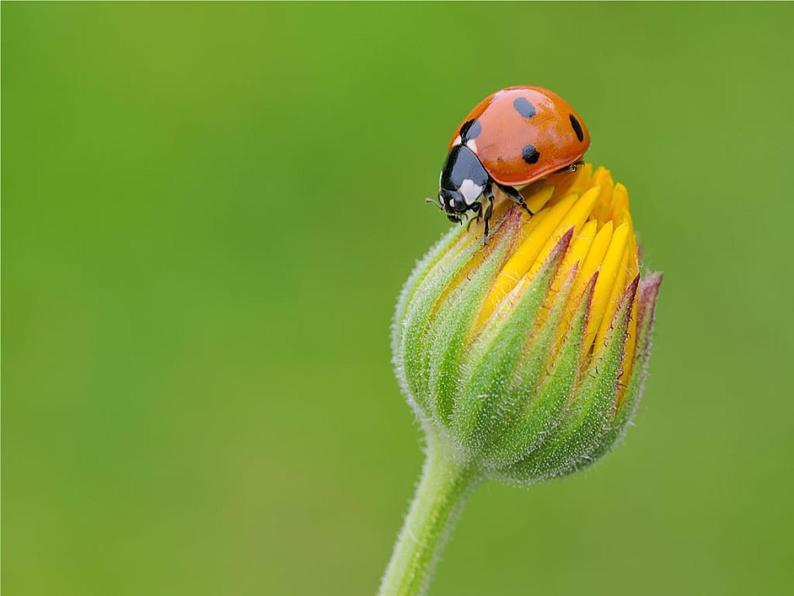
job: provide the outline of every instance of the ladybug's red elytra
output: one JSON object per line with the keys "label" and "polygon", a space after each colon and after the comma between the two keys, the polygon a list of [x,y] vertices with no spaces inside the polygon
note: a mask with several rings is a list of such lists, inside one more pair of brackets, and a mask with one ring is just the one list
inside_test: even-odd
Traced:
{"label": "ladybug's red elytra", "polygon": [[565,100],[550,90],[534,86],[516,86],[503,89],[486,97],[468,114],[450,142],[448,155],[441,173],[438,197],[439,205],[451,221],[460,222],[464,213],[471,211],[479,219],[483,212],[483,199],[489,201],[484,213],[486,241],[489,231],[489,223],[493,210],[494,186],[531,214],[523,198],[516,188],[526,185],[555,172],[577,166],[590,144],[590,136],[582,119]]}

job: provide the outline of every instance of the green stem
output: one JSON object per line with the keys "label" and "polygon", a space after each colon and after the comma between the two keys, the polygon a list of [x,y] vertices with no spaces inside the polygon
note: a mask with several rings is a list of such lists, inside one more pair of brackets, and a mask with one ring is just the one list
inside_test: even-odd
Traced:
{"label": "green stem", "polygon": [[471,466],[455,462],[448,448],[439,440],[430,440],[421,479],[411,506],[400,533],[380,588],[379,596],[413,596],[425,593],[438,558],[471,490],[477,483],[476,470]]}

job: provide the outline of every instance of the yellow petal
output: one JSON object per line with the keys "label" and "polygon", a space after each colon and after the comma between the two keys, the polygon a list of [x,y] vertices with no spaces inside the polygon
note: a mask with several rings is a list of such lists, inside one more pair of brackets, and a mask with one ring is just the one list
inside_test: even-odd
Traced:
{"label": "yellow petal", "polygon": [[600,326],[608,305],[608,301],[618,274],[625,250],[628,238],[629,226],[624,223],[617,228],[612,236],[610,243],[599,269],[599,275],[594,292],[584,345],[585,350],[589,348]]}
{"label": "yellow petal", "polygon": [[618,268],[607,303],[606,308],[596,335],[595,342],[595,352],[598,353],[602,347],[606,336],[611,326],[614,315],[625,290],[628,258],[628,251],[624,250],[623,255]]}
{"label": "yellow petal", "polygon": [[[626,343],[622,363],[622,373],[619,380],[620,388],[616,397],[618,407],[620,406],[626,389],[630,381],[634,358],[634,353],[636,348],[637,316],[639,293],[636,293],[634,298]],[[627,279],[634,279],[635,275]]]}
{"label": "yellow petal", "polygon": [[593,168],[591,164],[588,163],[583,166],[578,167],[575,173],[576,175],[571,186],[567,192],[574,192],[580,194],[588,189],[595,183],[592,179],[592,172]]}
{"label": "yellow petal", "polygon": [[554,184],[555,188],[555,192],[549,204],[551,205],[555,204],[568,195],[572,193],[581,194],[590,188],[592,176],[592,165],[588,163],[579,167],[573,172],[563,172],[550,175],[548,179],[550,184]]}
{"label": "yellow petal", "polygon": [[551,198],[554,193],[555,187],[553,186],[546,186],[524,199],[530,211],[536,214],[542,209]]}
{"label": "yellow petal", "polygon": [[[577,307],[579,294],[574,294],[579,286],[583,286],[580,282],[584,278],[581,273],[582,267],[594,241],[597,231],[597,223],[594,219],[584,225],[581,231],[574,239],[560,268],[560,272],[555,279],[552,286],[552,295],[555,296],[561,289],[564,281],[574,267],[578,267],[579,271],[575,279],[572,295],[578,298],[568,302],[556,335],[558,340],[567,332],[570,322]],[[579,289],[580,294],[584,289]]]}
{"label": "yellow petal", "polygon": [[605,224],[610,218],[610,208],[613,192],[613,182],[610,171],[600,166],[593,177],[594,183],[600,185],[602,190],[593,212],[593,217],[599,221],[601,225]]}
{"label": "yellow petal", "polygon": [[[636,341],[636,331],[637,323],[636,316],[638,307],[639,291],[635,296],[632,311],[623,359],[623,370],[620,380],[621,388],[618,392],[618,405],[629,382],[634,358],[634,353]],[[626,270],[626,280],[629,282],[636,278],[639,273],[638,250],[635,234],[631,233],[629,237],[629,244],[627,248],[628,254],[628,262]]]}
{"label": "yellow petal", "polygon": [[548,239],[564,216],[571,208],[579,196],[570,195],[562,201],[549,209],[545,209],[530,219],[525,239],[519,246],[498,274],[481,310],[478,320],[477,328],[492,314],[496,307],[502,300],[517,284],[534,263],[536,258]]}
{"label": "yellow petal", "polygon": [[548,239],[536,258],[534,263],[530,269],[527,277],[531,278],[537,270],[541,267],[548,256],[565,233],[572,228],[574,229],[574,239],[581,230],[592,209],[595,202],[599,195],[600,188],[596,186],[587,191],[582,197],[578,199],[571,209],[567,212]]}
{"label": "yellow petal", "polygon": [[577,277],[573,295],[577,302],[585,287],[600,266],[612,239],[613,226],[611,221],[606,223],[598,232],[595,237],[585,260]]}
{"label": "yellow petal", "polygon": [[568,274],[574,265],[578,264],[581,267],[589,251],[595,237],[597,230],[597,225],[596,221],[592,220],[586,223],[575,237],[566,255],[561,267],[561,274],[563,277]]}
{"label": "yellow petal", "polygon": [[[583,261],[579,261],[579,271],[575,280],[573,290],[566,306],[566,310],[560,330],[561,334],[567,332],[569,324],[579,304],[584,291],[592,277],[601,265],[604,256],[610,244],[613,229],[610,221],[599,230],[592,241],[587,243],[587,251],[584,246],[574,250],[582,250],[582,254],[587,254]],[[591,221],[589,231],[593,231],[592,225],[597,222]],[[583,228],[582,237],[588,228]]]}
{"label": "yellow petal", "polygon": [[618,183],[615,186],[610,207],[610,213],[613,218],[622,213],[629,213],[629,199],[626,187],[622,184]]}

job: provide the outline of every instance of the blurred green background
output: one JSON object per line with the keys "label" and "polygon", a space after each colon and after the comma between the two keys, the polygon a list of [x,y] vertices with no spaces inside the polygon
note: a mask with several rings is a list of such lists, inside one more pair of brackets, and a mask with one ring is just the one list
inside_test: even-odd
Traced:
{"label": "blurred green background", "polygon": [[794,115],[794,5],[355,5],[2,3],[3,371],[3,585],[8,595],[371,595],[379,582],[421,466],[420,434],[392,376],[388,333],[395,298],[412,265],[449,224],[421,200],[434,192],[447,141],[462,116],[486,94],[509,84],[540,84],[558,91],[584,115],[594,140],[589,160],[608,166],[629,187],[647,264],[664,272],[654,356],[642,413],[626,444],[592,471],[526,491],[489,485],[474,495],[445,555],[431,593],[438,595],[785,594],[793,585],[794,393],[788,383],[794,346],[794,275],[791,260]]}

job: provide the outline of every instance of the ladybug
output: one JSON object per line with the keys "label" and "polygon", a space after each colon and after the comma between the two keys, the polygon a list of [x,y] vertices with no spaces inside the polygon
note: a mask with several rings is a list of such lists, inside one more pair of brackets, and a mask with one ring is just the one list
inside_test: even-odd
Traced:
{"label": "ladybug", "polygon": [[[557,171],[576,168],[590,144],[590,136],[579,114],[560,96],[545,88],[533,86],[513,86],[498,91],[485,98],[467,116],[449,144],[448,156],[441,172],[438,199],[439,207],[445,211],[450,221],[460,222],[463,214],[471,210],[478,220],[484,215],[486,242],[489,231],[489,222],[493,212],[494,186],[508,198],[532,214],[517,188],[526,185]],[[484,200],[489,201],[483,215]]]}

